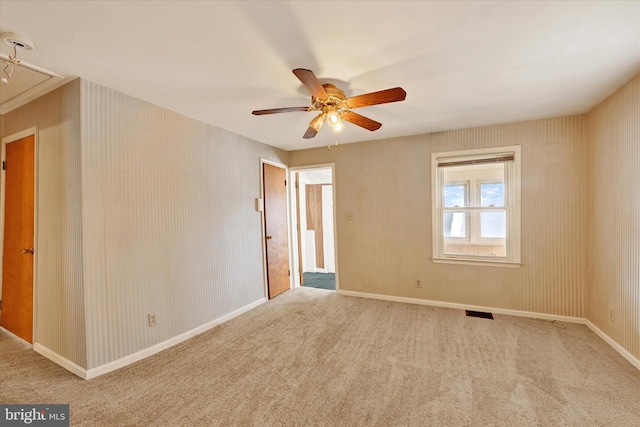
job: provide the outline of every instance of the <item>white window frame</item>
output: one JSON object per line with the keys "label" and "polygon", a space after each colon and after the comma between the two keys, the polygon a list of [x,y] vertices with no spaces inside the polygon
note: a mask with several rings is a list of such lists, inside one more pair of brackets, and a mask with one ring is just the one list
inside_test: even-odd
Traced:
{"label": "white window frame", "polygon": [[[475,265],[501,267],[518,268],[521,264],[521,146],[503,146],[490,148],[432,153],[431,158],[432,208],[432,217],[433,263],[439,263]],[[454,162],[493,159],[512,155],[514,159],[505,169],[504,192],[507,221],[505,232],[506,256],[502,257],[452,254],[446,254],[444,250],[445,245],[443,215],[443,206],[444,168],[437,166],[443,162]],[[466,233],[471,234],[473,230],[469,229]]]}

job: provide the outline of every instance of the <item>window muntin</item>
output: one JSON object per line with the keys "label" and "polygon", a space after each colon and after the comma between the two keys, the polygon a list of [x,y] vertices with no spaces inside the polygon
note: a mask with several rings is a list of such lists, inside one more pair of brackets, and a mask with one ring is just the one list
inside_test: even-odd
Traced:
{"label": "window muntin", "polygon": [[519,234],[520,210],[520,146],[481,150],[470,150],[446,153],[434,153],[432,157],[434,240],[434,260],[472,261],[472,263],[498,262],[519,264],[520,258]]}

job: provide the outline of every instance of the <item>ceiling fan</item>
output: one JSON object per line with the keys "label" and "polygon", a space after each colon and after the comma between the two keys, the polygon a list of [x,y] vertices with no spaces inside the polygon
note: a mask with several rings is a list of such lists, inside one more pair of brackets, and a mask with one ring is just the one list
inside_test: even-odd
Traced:
{"label": "ceiling fan", "polygon": [[287,112],[310,111],[320,111],[320,114],[313,119],[303,137],[307,139],[315,137],[325,121],[329,123],[334,133],[340,132],[344,127],[342,120],[346,121],[371,131],[379,129],[382,124],[350,110],[356,108],[405,100],[407,94],[402,88],[398,87],[347,98],[342,90],[331,84],[322,84],[311,70],[298,68],[293,70],[294,74],[311,93],[311,106],[278,108],[252,111],[253,115],[262,115]]}

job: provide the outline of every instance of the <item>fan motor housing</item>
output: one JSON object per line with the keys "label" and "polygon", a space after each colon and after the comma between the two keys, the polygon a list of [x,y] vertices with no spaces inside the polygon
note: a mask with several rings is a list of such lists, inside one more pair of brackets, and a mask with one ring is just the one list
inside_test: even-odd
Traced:
{"label": "fan motor housing", "polygon": [[322,84],[323,87],[328,95],[326,99],[322,100],[317,99],[316,97],[312,96],[312,104],[315,109],[323,109],[323,107],[332,107],[338,109],[345,107],[346,97],[343,91],[332,84]]}

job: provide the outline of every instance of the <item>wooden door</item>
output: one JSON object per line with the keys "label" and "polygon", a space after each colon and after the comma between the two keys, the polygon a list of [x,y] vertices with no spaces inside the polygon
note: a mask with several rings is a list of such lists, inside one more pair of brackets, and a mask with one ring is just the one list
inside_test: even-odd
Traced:
{"label": "wooden door", "polygon": [[33,343],[33,311],[34,219],[34,181],[35,137],[32,135],[16,141],[6,144],[5,203],[2,291],[2,309],[0,313],[0,325],[28,342]]}
{"label": "wooden door", "polygon": [[286,190],[286,171],[282,168],[264,163],[263,168],[264,198],[265,238],[268,289],[269,299],[276,296],[290,288],[290,280],[288,242]]}

